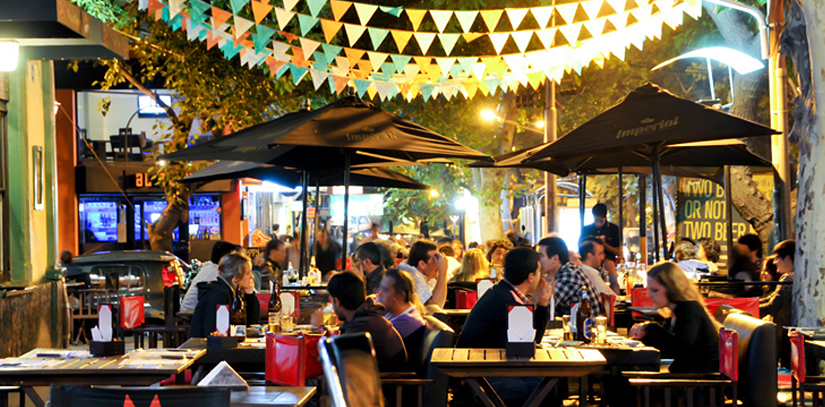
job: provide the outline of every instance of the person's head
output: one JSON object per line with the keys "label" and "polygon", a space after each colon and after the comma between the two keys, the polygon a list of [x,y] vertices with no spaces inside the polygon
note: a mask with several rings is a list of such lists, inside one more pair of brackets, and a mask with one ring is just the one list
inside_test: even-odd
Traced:
{"label": "person's head", "polygon": [[597,269],[601,266],[605,259],[604,244],[600,238],[589,237],[582,240],[581,244],[579,246],[579,254],[583,263],[584,264]]}
{"label": "person's head", "polygon": [[696,259],[696,251],[694,243],[690,241],[682,239],[675,245],[674,254],[675,261],[679,262],[685,260]]}
{"label": "person's head", "polygon": [[473,241],[469,243],[467,247],[469,249],[474,249],[479,247],[479,243],[475,241]]}
{"label": "person's head", "polygon": [[445,256],[451,257],[455,257],[455,253],[452,247],[452,245],[443,245],[438,248],[438,252],[444,255]]}
{"label": "person's head", "polygon": [[411,266],[416,268],[425,275],[431,278],[437,274],[437,266],[433,257],[437,252],[437,245],[430,240],[424,239],[419,239],[411,246],[407,263]]}
{"label": "person's head", "polygon": [[552,236],[543,238],[539,241],[536,250],[539,254],[540,261],[543,274],[554,274],[565,264],[569,262],[569,253],[566,243],[559,237]]}
{"label": "person's head", "polygon": [[419,306],[420,303],[415,292],[412,278],[407,272],[394,268],[387,270],[380,284],[376,299],[377,302],[383,304],[391,313],[395,315],[404,311],[412,305]]}
{"label": "person's head", "polygon": [[778,280],[779,275],[775,261],[776,255],[770,255],[765,257],[763,262],[761,276],[761,281],[774,281]]}
{"label": "person's head", "polygon": [[364,281],[357,275],[349,271],[345,271],[337,274],[331,277],[328,283],[327,288],[334,311],[339,319],[346,321],[345,313],[354,311],[363,304],[366,299],[366,290]]}
{"label": "person's head", "polygon": [[232,253],[236,251],[236,245],[222,240],[219,240],[214,243],[211,250],[210,261],[215,264],[218,264],[223,257],[228,254]]}
{"label": "person's head", "polygon": [[489,265],[482,251],[478,249],[470,249],[465,252],[461,260],[461,265],[458,271],[454,277],[455,281],[474,282],[480,278],[485,278],[489,277]]}
{"label": "person's head", "polygon": [[487,259],[490,264],[499,266],[503,264],[505,256],[509,250],[513,248],[513,245],[511,241],[506,239],[494,240],[490,245],[487,254]]}
{"label": "person's head", "polygon": [[607,206],[602,203],[597,203],[591,210],[596,226],[601,227],[606,223],[607,212]]}
{"label": "person's head", "polygon": [[370,273],[382,264],[382,254],[381,249],[375,242],[367,242],[357,247],[354,256],[355,260],[354,267],[358,267],[363,270],[365,275]]}
{"label": "person's head", "polygon": [[60,262],[63,264],[72,264],[73,261],[73,257],[72,252],[68,250],[65,250],[60,253]]}
{"label": "person's head", "polygon": [[779,243],[774,247],[773,252],[775,256],[774,263],[776,264],[778,273],[783,274],[788,273],[792,273],[794,269],[794,259],[796,247],[795,240],[786,240]]}
{"label": "person's head", "polygon": [[438,239],[436,241],[437,246],[440,247],[444,245],[451,245],[454,238],[446,236]]}
{"label": "person's head", "polygon": [[264,249],[265,256],[270,260],[280,265],[282,265],[286,259],[287,254],[286,243],[278,239],[272,238],[266,245]]}
{"label": "person's head", "polygon": [[387,269],[395,267],[395,260],[397,253],[397,249],[394,249],[395,244],[388,240],[377,239],[373,241],[377,246],[380,250],[382,259],[382,264],[386,270]]}
{"label": "person's head", "polygon": [[504,278],[509,282],[515,286],[519,286],[520,290],[526,295],[530,295],[537,288],[541,275],[541,267],[539,261],[539,254],[534,250],[529,248],[519,247],[509,251],[505,257],[504,262]]}
{"label": "person's head", "polygon": [[243,288],[250,288],[253,284],[252,264],[250,259],[246,254],[240,253],[231,253],[224,256],[219,260],[218,267],[219,275],[227,281]]}
{"label": "person's head", "polygon": [[380,228],[379,224],[375,223],[372,223],[371,226],[370,230],[371,232],[371,236],[376,237],[378,236]]}
{"label": "person's head", "polygon": [[328,244],[329,240],[329,235],[326,229],[319,229],[317,232],[316,238],[316,242],[320,244],[324,245]]}
{"label": "person's head", "polygon": [[652,301],[655,307],[660,308],[667,308],[673,306],[678,302],[689,301],[696,301],[703,305],[703,300],[701,295],[696,287],[688,278],[682,268],[673,262],[663,261],[652,266],[647,272],[648,284],[648,296]]}
{"label": "person's head", "polygon": [[719,244],[715,239],[711,238],[702,238],[697,242],[696,249],[696,258],[700,260],[707,261],[715,263],[719,261],[720,257],[721,248]]}
{"label": "person's head", "polygon": [[763,257],[763,244],[761,240],[758,235],[754,234],[745,234],[740,237],[737,241],[737,245],[743,248],[747,248],[751,261],[755,262],[759,259]]}
{"label": "person's head", "polygon": [[453,249],[454,255],[458,258],[459,258],[463,255],[464,247],[462,243],[459,239],[454,239],[451,243],[451,245]]}
{"label": "person's head", "polygon": [[273,224],[272,227],[271,232],[272,230],[272,236],[276,236],[280,229],[280,225],[278,224]]}

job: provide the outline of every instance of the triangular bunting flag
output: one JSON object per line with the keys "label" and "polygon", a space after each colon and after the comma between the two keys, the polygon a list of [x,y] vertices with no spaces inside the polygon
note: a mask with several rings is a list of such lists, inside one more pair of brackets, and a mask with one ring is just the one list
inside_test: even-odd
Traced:
{"label": "triangular bunting flag", "polygon": [[306,75],[309,71],[308,69],[303,67],[299,67],[295,65],[290,65],[289,69],[293,79],[294,85],[298,85],[300,82]]}
{"label": "triangular bunting flag", "polygon": [[500,54],[502,49],[506,42],[510,34],[506,32],[504,33],[492,33],[488,35],[492,43],[497,54]]}
{"label": "triangular bunting flag", "polygon": [[313,55],[315,62],[313,65],[313,69],[327,71],[327,65],[330,63],[327,60],[326,55],[321,51],[317,51],[313,53]]}
{"label": "triangular bunting flag", "polygon": [[318,23],[319,19],[311,16],[302,14],[298,14],[298,18],[301,34],[302,36],[306,36],[314,26]]}
{"label": "triangular bunting flag", "polygon": [[413,58],[419,68],[419,71],[423,73],[427,72],[431,63],[431,58],[426,56],[413,56]]}
{"label": "triangular bunting flag", "polygon": [[315,90],[318,90],[320,87],[325,82],[329,75],[328,73],[318,71],[314,70],[310,70],[311,77],[313,84]]}
{"label": "triangular bunting flag", "polygon": [[536,7],[529,9],[535,18],[538,23],[540,28],[546,28],[552,15],[553,11],[553,6],[547,6],[543,7]]}
{"label": "triangular bunting flag", "polygon": [[460,34],[438,34],[438,37],[442,46],[443,46],[446,55],[450,55],[450,54],[456,43],[458,38],[459,38]]}
{"label": "triangular bunting flag", "polygon": [[420,84],[419,87],[420,90],[425,102],[427,102],[432,96],[433,98],[433,92],[435,88],[435,86],[430,84]]}
{"label": "triangular bunting flag", "polygon": [[463,38],[464,38],[465,42],[469,43],[485,35],[486,34],[480,33],[465,33],[467,34],[462,34]]}
{"label": "triangular bunting flag", "polygon": [[533,72],[527,74],[528,80],[530,84],[534,91],[539,89],[537,88],[542,84],[544,77],[543,73],[541,72]]}
{"label": "triangular bunting flag", "polygon": [[126,394],[124,400],[124,402],[123,407],[135,407],[134,404],[128,394]]}
{"label": "triangular bunting flag", "polygon": [[366,51],[358,49],[349,48],[345,48],[345,54],[349,63],[349,67],[353,67],[361,61],[361,59]]}
{"label": "triangular bunting flag", "polygon": [[457,60],[458,63],[461,67],[463,71],[470,75],[474,68],[478,59],[477,57],[458,57]]}
{"label": "triangular bunting flag", "polygon": [[343,90],[345,90],[347,85],[349,81],[349,78],[345,76],[333,76],[332,78],[335,85],[335,90],[336,94],[340,94]]}
{"label": "triangular bunting flag", "polygon": [[474,97],[478,90],[478,82],[476,81],[469,80],[462,83],[462,87],[466,92],[466,98],[470,99]]}
{"label": "triangular bunting flag", "polygon": [[606,18],[599,18],[583,23],[585,27],[594,38],[601,35],[606,22]]}
{"label": "triangular bunting flag", "polygon": [[297,4],[299,0],[283,0],[285,10],[292,11]]}
{"label": "triangular bunting flag", "polygon": [[407,13],[408,18],[412,25],[413,31],[417,31],[423,19],[426,14],[427,10],[411,9],[405,9],[406,15]]}
{"label": "triangular bunting flag", "polygon": [[683,19],[684,13],[680,10],[671,10],[666,13],[664,17],[664,21],[672,30],[676,30],[683,23]]}
{"label": "triangular bunting flag", "polygon": [[377,68],[382,66],[389,56],[389,54],[377,52],[373,52],[367,51],[367,56],[373,67]]}
{"label": "triangular bunting flag", "polygon": [[438,65],[441,71],[442,75],[446,76],[450,71],[450,70],[455,62],[456,58],[436,58],[436,62]]}
{"label": "triangular bunting flag", "polygon": [[511,23],[513,30],[517,30],[520,24],[524,18],[529,9],[525,8],[518,9],[506,9],[507,16]]}
{"label": "triangular bunting flag", "polygon": [[207,30],[206,42],[207,50],[209,50],[219,43],[219,41],[223,38],[215,32],[210,30]]}
{"label": "triangular bunting flag", "polygon": [[364,3],[354,3],[354,4],[361,26],[367,25],[372,16],[378,8],[378,6]]}
{"label": "triangular bunting flag", "polygon": [[414,64],[408,64],[404,69],[404,75],[406,75],[406,83],[410,83],[414,82],[414,79],[416,75],[420,72],[420,69],[418,65]]}
{"label": "triangular bunting flag", "polygon": [[539,30],[535,31],[536,35],[537,35],[544,46],[546,50],[553,46],[553,41],[557,28],[549,28],[547,29]]}
{"label": "triangular bunting flag", "polygon": [[244,5],[245,5],[250,1],[248,0],[232,0],[230,1],[232,10],[235,15],[239,14]]}
{"label": "triangular bunting flag", "polygon": [[340,53],[343,49],[342,47],[329,44],[323,42],[322,47],[324,52],[326,60],[331,64],[335,59]]}
{"label": "triangular bunting flag", "polygon": [[477,62],[474,66],[472,70],[472,75],[479,81],[483,81],[486,77],[487,66],[485,63],[481,62]]}
{"label": "triangular bunting flag", "polygon": [[258,24],[270,13],[273,8],[274,7],[265,2],[261,1],[252,0],[251,2],[254,19],[255,23]]}
{"label": "triangular bunting flag", "polygon": [[580,3],[585,11],[588,17],[592,20],[598,18],[598,14],[604,0],[587,0]]}
{"label": "triangular bunting flag", "polygon": [[312,55],[315,51],[320,45],[320,43],[316,41],[311,40],[303,37],[299,39],[301,46],[304,55]]}
{"label": "triangular bunting flag", "polygon": [[625,8],[626,0],[605,0],[616,13],[621,13],[625,11]]}
{"label": "triangular bunting flag", "polygon": [[302,47],[292,46],[292,64],[299,66],[308,66]]}
{"label": "triangular bunting flag", "polygon": [[559,30],[565,38],[571,45],[575,45],[578,39],[581,30],[582,24],[571,24],[564,26],[560,27]]}
{"label": "triangular bunting flag", "polygon": [[379,6],[379,9],[383,12],[391,15],[398,18],[403,10],[403,7],[399,6],[397,7]]}
{"label": "triangular bunting flag", "polygon": [[389,33],[389,30],[385,29],[369,27],[368,26],[367,30],[369,34],[373,48],[373,49],[377,50],[379,48],[383,41]]}
{"label": "triangular bunting flag", "polygon": [[344,24],[344,28],[348,38],[350,48],[356,43],[366,29],[366,27],[358,25],[350,24]]}
{"label": "triangular bunting flag", "polygon": [[217,29],[223,25],[233,15],[228,12],[213,6],[211,12],[212,10],[211,16],[212,14],[213,28]]}
{"label": "triangular bunting flag", "polygon": [[352,80],[354,81],[357,93],[359,97],[363,97],[367,90],[370,86],[373,83],[367,80],[357,79]]}
{"label": "triangular bunting flag", "polygon": [[454,13],[459,22],[462,29],[463,33],[468,33],[472,26],[479,12],[477,11],[455,11]]}
{"label": "triangular bunting flag", "polygon": [[490,92],[485,83],[483,82],[479,82],[478,85],[478,89],[481,94],[486,97],[489,96]]}
{"label": "triangular bunting flag", "polygon": [[265,48],[272,36],[277,31],[265,25],[257,25],[256,27],[257,33],[252,35],[254,47],[257,52],[262,52]]}
{"label": "triangular bunting flag", "polygon": [[284,61],[288,61],[292,58],[285,53],[292,47],[288,44],[273,40],[272,43],[273,52],[273,56],[278,59]]}
{"label": "triangular bunting flag", "polygon": [[426,74],[431,82],[441,82],[444,80],[442,71],[439,65],[437,64],[431,64],[428,68]]}
{"label": "triangular bunting flag", "polygon": [[480,13],[487,27],[489,32],[494,32],[496,27],[497,26],[503,12],[503,10],[481,10]]}
{"label": "triangular bunting flag", "polygon": [[419,32],[414,33],[415,38],[419,45],[421,49],[421,54],[426,54],[428,51],[432,43],[435,38],[435,33]]}
{"label": "triangular bunting flag", "polygon": [[439,33],[443,33],[443,32],[451,17],[453,12],[450,10],[429,10],[430,14],[434,21]]}
{"label": "triangular bunting flag", "polygon": [[340,21],[343,16],[346,12],[351,6],[352,2],[347,1],[335,0],[330,0],[330,4],[332,9],[334,18],[336,21]]}
{"label": "triangular bunting flag", "polygon": [[617,12],[608,1],[606,1],[602,3],[600,8],[597,14],[596,18],[600,18],[609,16],[617,14]]}
{"label": "triangular bunting flag", "polygon": [[222,53],[223,52],[226,59],[230,60],[240,52],[244,47],[240,45],[236,46],[230,41],[226,41],[221,48]]}
{"label": "triangular bunting flag", "polygon": [[297,13],[276,7],[274,8],[276,16],[276,19],[281,30],[286,30],[287,26],[293,17]]}
{"label": "triangular bunting flag", "polygon": [[288,32],[282,31],[277,32],[286,39],[286,41],[291,43],[292,42],[298,39],[299,36]]}
{"label": "triangular bunting flag", "polygon": [[375,86],[378,94],[382,101],[386,100],[395,85],[390,82],[375,82]]}
{"label": "triangular bunting flag", "polygon": [[285,65],[286,65],[286,62],[282,61],[276,59],[271,57],[267,57],[266,62],[269,68],[270,76],[275,76],[278,71]]}
{"label": "triangular bunting flag", "polygon": [[[566,24],[571,24],[575,16],[579,3],[575,2],[571,3],[556,5],[556,11],[562,18]],[[561,24],[560,20],[555,22],[557,25]]]}
{"label": "triangular bunting flag", "polygon": [[412,36],[413,32],[409,31],[394,30],[390,30],[393,38],[395,42],[399,53],[403,53],[406,46]]}
{"label": "triangular bunting flag", "polygon": [[184,0],[169,0],[169,4],[168,6],[170,17],[174,17],[178,15],[183,9],[184,4]]}
{"label": "triangular bunting flag", "polygon": [[211,6],[211,5],[204,2],[200,0],[191,0],[190,3],[190,12],[197,11],[199,14],[203,14],[210,10]]}
{"label": "triangular bunting flag", "polygon": [[324,4],[326,4],[327,0],[306,0],[310,13],[313,17],[317,17],[322,8]]}
{"label": "triangular bunting flag", "polygon": [[395,69],[396,73],[400,74],[404,73],[405,68],[412,58],[413,57],[406,55],[402,55],[394,54],[391,56]]}
{"label": "triangular bunting flag", "polygon": [[323,19],[321,21],[322,29],[324,33],[325,41],[328,43],[332,41],[342,26],[344,24],[342,23],[331,20]]}
{"label": "triangular bunting flag", "polygon": [[371,100],[374,100],[377,93],[377,92],[374,82],[367,90],[368,95]]}
{"label": "triangular bunting flag", "polygon": [[521,53],[525,53],[528,45],[532,37],[533,31],[518,31],[510,33],[511,34],[519,49]]}
{"label": "triangular bunting flag", "polygon": [[483,81],[483,82],[489,90],[490,94],[495,94],[497,88],[501,82],[501,80],[497,78],[488,78]]}
{"label": "triangular bunting flag", "polygon": [[147,11],[149,15],[154,15],[159,11],[163,10],[165,6],[165,5],[158,0],[149,0],[147,6]]}
{"label": "triangular bunting flag", "polygon": [[515,76],[521,76],[526,75],[528,68],[528,60],[523,55],[519,54],[510,54],[502,56],[502,57],[511,71],[512,71]]}
{"label": "triangular bunting flag", "polygon": [[454,64],[450,69],[449,74],[452,76],[453,80],[459,80],[463,71],[462,67],[458,64]]}
{"label": "triangular bunting flag", "polygon": [[253,21],[234,15],[235,38],[242,38],[242,35],[246,33],[251,26],[255,25]]}

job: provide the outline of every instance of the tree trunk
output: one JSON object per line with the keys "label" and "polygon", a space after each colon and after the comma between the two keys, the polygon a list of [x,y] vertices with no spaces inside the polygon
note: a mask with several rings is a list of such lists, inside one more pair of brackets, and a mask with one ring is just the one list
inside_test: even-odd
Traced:
{"label": "tree trunk", "polygon": [[151,249],[161,251],[173,252],[173,236],[174,230],[182,224],[188,224],[189,220],[189,199],[191,195],[191,190],[187,189],[180,193],[179,199],[169,198],[167,206],[157,221],[149,226],[149,240]]}
{"label": "tree trunk", "polygon": [[797,139],[799,147],[799,172],[795,238],[797,243],[794,265],[795,272],[793,290],[793,324],[799,326],[823,326],[823,310],[825,306],[825,277],[825,227],[825,203],[822,198],[825,187],[825,171],[817,171],[816,165],[825,161],[825,112],[817,109],[817,101],[825,99],[825,50],[822,46],[825,42],[825,6],[822,2],[789,0],[786,7],[788,11],[788,21],[781,38],[782,52],[792,58],[799,78],[800,95],[794,101],[795,107],[793,112],[794,124],[791,134]]}

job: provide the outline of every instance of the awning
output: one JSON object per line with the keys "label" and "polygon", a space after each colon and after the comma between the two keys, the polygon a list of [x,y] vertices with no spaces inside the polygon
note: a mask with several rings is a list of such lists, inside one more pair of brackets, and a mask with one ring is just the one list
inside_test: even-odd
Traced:
{"label": "awning", "polygon": [[66,0],[0,0],[0,9],[4,11],[0,17],[0,39],[12,39],[19,42],[23,51],[28,59],[97,59],[128,58],[129,48],[128,38],[112,29],[107,25]]}

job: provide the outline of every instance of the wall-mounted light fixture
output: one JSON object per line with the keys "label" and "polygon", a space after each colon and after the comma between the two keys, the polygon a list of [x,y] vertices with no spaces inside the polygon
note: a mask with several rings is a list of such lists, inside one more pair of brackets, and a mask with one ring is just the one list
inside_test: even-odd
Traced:
{"label": "wall-mounted light fixture", "polygon": [[19,44],[16,40],[0,40],[0,72],[10,72],[15,70],[18,64]]}

